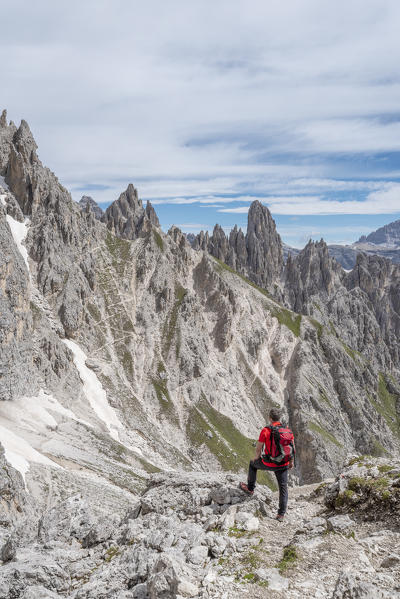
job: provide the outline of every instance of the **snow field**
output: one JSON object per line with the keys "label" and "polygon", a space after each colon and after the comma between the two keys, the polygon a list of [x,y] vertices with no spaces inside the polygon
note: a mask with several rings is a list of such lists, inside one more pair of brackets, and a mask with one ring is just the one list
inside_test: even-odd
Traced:
{"label": "snow field", "polygon": [[27,218],[23,224],[17,221],[9,215],[7,215],[6,218],[11,230],[14,241],[18,249],[24,260],[29,273],[30,272],[29,268],[28,255],[27,250],[23,243],[26,237],[28,230],[29,221]]}
{"label": "snow field", "polygon": [[90,424],[77,418],[73,412],[63,406],[52,396],[41,390],[36,397],[23,397],[11,402],[0,402],[0,440],[5,450],[5,456],[8,462],[21,473],[24,479],[29,469],[29,462],[35,462],[58,468],[62,467],[55,462],[44,456],[37,450],[22,436],[24,431],[41,434],[57,427],[58,423],[51,412],[55,413],[90,426]]}
{"label": "snow field", "polygon": [[60,466],[34,449],[27,441],[8,428],[5,427],[0,424],[0,439],[5,451],[5,458],[14,468],[20,472],[25,482],[26,473],[27,473],[30,467],[30,462],[34,462],[46,465],[48,466],[60,468]]}
{"label": "snow field", "polygon": [[83,384],[83,391],[90,405],[97,416],[106,426],[109,433],[112,438],[119,442],[119,430],[123,430],[123,426],[118,418],[113,408],[109,405],[106,394],[101,383],[95,373],[85,365],[87,357],[81,348],[73,340],[64,339],[63,341],[72,352],[74,357],[74,363],[77,368]]}

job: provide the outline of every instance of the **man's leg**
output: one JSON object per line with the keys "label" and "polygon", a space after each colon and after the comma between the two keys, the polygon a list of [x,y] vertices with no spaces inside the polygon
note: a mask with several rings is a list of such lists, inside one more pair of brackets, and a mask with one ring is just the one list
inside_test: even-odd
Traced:
{"label": "man's leg", "polygon": [[288,500],[288,468],[283,470],[276,470],[275,475],[278,483],[279,491],[279,507],[278,514],[283,516],[286,512]]}
{"label": "man's leg", "polygon": [[248,482],[247,486],[250,491],[253,491],[255,487],[257,475],[257,470],[260,469],[264,469],[264,465],[261,459],[259,458],[256,460],[251,460],[249,464],[248,477]]}

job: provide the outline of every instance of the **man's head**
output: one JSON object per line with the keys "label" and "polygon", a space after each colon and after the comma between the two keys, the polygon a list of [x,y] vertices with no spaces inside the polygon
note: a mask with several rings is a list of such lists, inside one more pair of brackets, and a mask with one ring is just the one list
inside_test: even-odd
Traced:
{"label": "man's head", "polygon": [[271,422],[279,422],[280,420],[280,412],[278,409],[274,408],[272,408],[269,413],[269,418]]}

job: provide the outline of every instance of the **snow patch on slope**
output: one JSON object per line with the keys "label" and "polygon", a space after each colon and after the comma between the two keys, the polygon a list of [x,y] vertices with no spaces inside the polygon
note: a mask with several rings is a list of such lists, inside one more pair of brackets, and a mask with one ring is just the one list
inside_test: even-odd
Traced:
{"label": "snow patch on slope", "polygon": [[8,192],[9,188],[8,185],[7,185],[3,176],[0,176],[0,187],[4,188],[3,189],[3,190],[7,190]]}
{"label": "snow patch on slope", "polygon": [[73,340],[64,339],[63,341],[72,352],[74,357],[74,362],[77,368],[83,384],[84,393],[90,405],[97,416],[106,426],[111,437],[120,443],[119,431],[123,429],[123,425],[118,418],[113,408],[109,405],[106,394],[101,383],[95,373],[86,366],[86,362],[87,356],[79,346]]}
{"label": "snow patch on slope", "polygon": [[23,429],[27,431],[36,432],[48,429],[57,429],[58,423],[52,414],[58,414],[67,418],[84,424],[90,427],[90,423],[77,418],[73,412],[63,406],[52,396],[40,390],[38,396],[32,397],[22,397],[10,402],[0,404],[0,423],[7,423],[9,427]]}
{"label": "snow patch on slope", "polygon": [[5,458],[14,468],[20,472],[25,482],[26,473],[27,473],[30,467],[30,462],[34,462],[53,467],[60,468],[60,466],[34,449],[27,441],[8,428],[5,427],[0,424],[0,439],[5,451]]}
{"label": "snow patch on slope", "polygon": [[27,219],[22,223],[17,221],[9,215],[7,215],[6,218],[11,230],[14,241],[27,266],[28,272],[30,272],[29,270],[28,253],[26,248],[23,244],[27,234],[28,230],[29,220]]}

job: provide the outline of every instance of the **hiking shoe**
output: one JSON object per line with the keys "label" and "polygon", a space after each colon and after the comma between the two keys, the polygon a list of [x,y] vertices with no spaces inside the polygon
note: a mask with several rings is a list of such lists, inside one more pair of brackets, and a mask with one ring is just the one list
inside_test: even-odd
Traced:
{"label": "hiking shoe", "polygon": [[278,514],[277,513],[276,519],[277,521],[282,522],[284,521],[284,515]]}
{"label": "hiking shoe", "polygon": [[246,483],[241,482],[239,485],[239,487],[242,491],[251,496],[254,494],[254,490],[250,490],[248,487]]}

